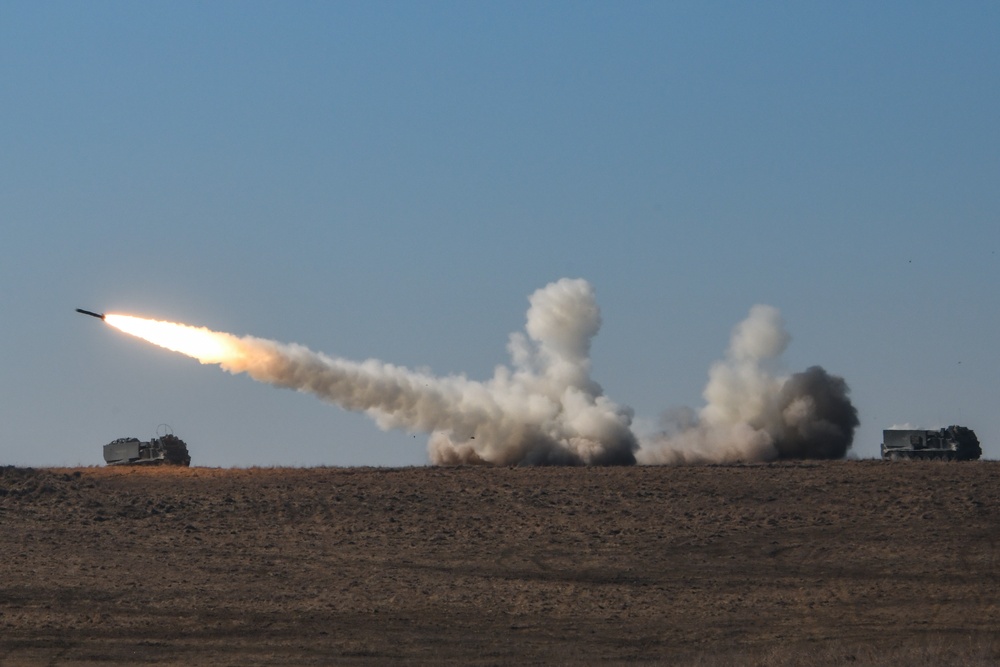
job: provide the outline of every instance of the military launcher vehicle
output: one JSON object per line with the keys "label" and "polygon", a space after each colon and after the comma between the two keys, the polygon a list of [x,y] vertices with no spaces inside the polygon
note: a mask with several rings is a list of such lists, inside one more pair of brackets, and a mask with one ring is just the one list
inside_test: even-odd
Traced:
{"label": "military launcher vehicle", "polygon": [[104,459],[108,465],[158,465],[162,464],[186,466],[190,466],[190,457],[186,443],[172,434],[168,433],[157,437],[147,442],[142,442],[135,438],[120,438],[104,446],[103,451]]}
{"label": "military launcher vehicle", "polygon": [[978,460],[983,453],[978,439],[973,430],[965,427],[954,425],[937,430],[890,429],[883,431],[883,442],[881,446],[882,458],[887,460],[910,459],[949,460]]}

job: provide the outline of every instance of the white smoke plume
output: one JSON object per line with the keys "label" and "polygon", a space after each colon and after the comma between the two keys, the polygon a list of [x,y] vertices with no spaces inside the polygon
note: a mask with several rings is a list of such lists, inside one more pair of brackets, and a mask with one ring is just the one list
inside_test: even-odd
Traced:
{"label": "white smoke plume", "polygon": [[217,363],[232,374],[245,373],[259,381],[313,394],[348,410],[366,412],[381,428],[430,433],[429,454],[433,463],[548,464],[633,464],[638,443],[630,428],[632,413],[603,396],[601,387],[590,378],[589,346],[602,321],[591,286],[584,280],[563,279],[535,292],[530,298],[525,334],[513,333],[508,345],[513,367],[498,366],[491,380],[479,383],[462,376],[437,377],[372,359],[360,362],[330,357],[303,347],[251,337],[237,337],[204,329],[108,314],[105,319],[111,325],[172,350],[188,354],[206,363]]}
{"label": "white smoke plume", "polygon": [[107,324],[160,346],[273,385],[311,393],[342,408],[367,413],[382,428],[429,433],[429,457],[436,464],[500,464],[612,465],[642,463],[681,463],[772,460],[778,458],[841,458],[850,446],[858,421],[844,382],[818,367],[781,379],[768,372],[767,365],[781,354],[789,340],[776,309],[757,305],[734,332],[726,359],[713,365],[704,394],[707,404],[699,413],[678,410],[668,419],[663,432],[645,441],[641,450],[632,429],[632,411],[609,400],[590,375],[590,345],[602,322],[591,284],[581,279],[562,279],[532,293],[524,333],[511,334],[508,346],[512,365],[497,367],[491,379],[480,382],[458,375],[439,377],[372,359],[360,362],[327,356],[298,345],[115,314],[105,315]]}
{"label": "white smoke plume", "polygon": [[645,440],[637,456],[640,463],[656,464],[744,462],[783,459],[842,458],[851,446],[855,429],[859,423],[856,410],[848,398],[849,389],[843,379],[829,374],[818,365],[784,378],[776,376],[770,368],[789,344],[790,339],[777,309],[763,304],[752,307],[748,317],[734,329],[725,358],[711,366],[708,383],[703,393],[706,404],[698,414],[689,409],[670,411],[663,416],[663,431]]}

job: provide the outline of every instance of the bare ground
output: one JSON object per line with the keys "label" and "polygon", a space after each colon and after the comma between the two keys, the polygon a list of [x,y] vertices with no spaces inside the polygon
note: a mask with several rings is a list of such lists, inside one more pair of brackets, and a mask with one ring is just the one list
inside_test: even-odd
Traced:
{"label": "bare ground", "polygon": [[760,665],[835,664],[987,665],[1000,663],[1000,462],[959,463],[848,461],[840,462],[708,467],[305,469],[112,468],[46,469],[0,468],[0,522],[3,566],[0,582],[0,665],[197,664],[209,665],[542,664],[627,664]]}

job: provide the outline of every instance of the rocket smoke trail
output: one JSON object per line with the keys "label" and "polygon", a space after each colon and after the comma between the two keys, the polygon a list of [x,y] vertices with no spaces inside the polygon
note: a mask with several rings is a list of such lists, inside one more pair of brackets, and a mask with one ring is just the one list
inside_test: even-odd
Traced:
{"label": "rocket smoke trail", "polygon": [[589,343],[600,327],[600,315],[591,287],[586,281],[563,279],[535,292],[530,298],[526,334],[513,334],[508,345],[514,368],[498,367],[493,378],[486,382],[471,381],[463,376],[437,377],[371,359],[360,363],[326,356],[298,345],[289,345],[251,337],[239,337],[186,326],[109,314],[105,320],[113,326],[161,346],[199,359],[203,363],[216,363],[231,373],[246,373],[256,380],[313,394],[348,410],[366,412],[382,428],[430,433],[429,453],[434,463],[553,464],[633,464],[638,443],[630,429],[631,413],[602,396],[601,387],[589,378]]}
{"label": "rocket smoke trail", "polygon": [[485,463],[496,464],[618,465],[640,462],[665,463],[844,456],[858,421],[844,382],[817,367],[783,380],[770,377],[759,368],[759,360],[779,355],[788,339],[773,308],[757,307],[735,333],[727,361],[714,366],[705,395],[708,403],[698,419],[689,419],[683,428],[651,438],[639,452],[639,441],[631,429],[632,411],[609,400],[590,376],[590,345],[602,322],[591,285],[582,279],[562,279],[537,291],[530,297],[525,332],[511,334],[508,346],[512,366],[498,366],[491,380],[478,382],[461,375],[438,377],[372,359],[360,362],[331,357],[297,345],[109,313],[104,320],[112,326],[160,346],[273,385],[308,392],[348,410],[365,412],[382,428],[429,433],[429,456],[437,464]]}

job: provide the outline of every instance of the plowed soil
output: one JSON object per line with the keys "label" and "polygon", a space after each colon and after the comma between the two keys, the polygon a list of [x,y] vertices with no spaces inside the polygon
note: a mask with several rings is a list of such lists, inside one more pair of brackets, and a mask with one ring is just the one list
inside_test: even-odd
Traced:
{"label": "plowed soil", "polygon": [[707,467],[306,469],[114,468],[46,469],[0,468],[0,664],[90,665],[117,664],[234,665],[519,664],[998,664],[1000,658],[1000,462],[842,462]]}

